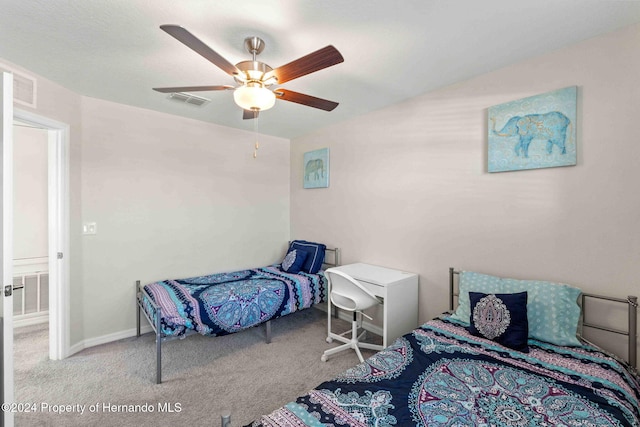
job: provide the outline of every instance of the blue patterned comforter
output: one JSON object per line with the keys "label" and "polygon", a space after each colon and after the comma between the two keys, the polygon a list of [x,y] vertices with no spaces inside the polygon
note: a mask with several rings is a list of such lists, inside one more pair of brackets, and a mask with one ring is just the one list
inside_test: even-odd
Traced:
{"label": "blue patterned comforter", "polygon": [[255,426],[421,426],[640,426],[639,402],[640,394],[639,378],[631,374],[627,366],[593,347],[561,347],[529,339],[530,352],[526,354],[511,350],[489,341],[469,334],[464,328],[445,317],[432,321],[399,339],[392,345],[330,381],[321,384],[308,394],[254,422]]}
{"label": "blue patterned comforter", "polygon": [[[283,272],[277,265],[259,268],[176,280],[167,280],[150,284],[144,287],[152,301],[162,308],[161,325],[162,332],[168,336],[180,336],[192,330],[204,335],[216,336],[230,334],[291,313],[325,301],[326,289],[326,280],[323,274],[291,274]],[[156,318],[155,311],[147,299],[143,297],[144,309],[152,319]]]}

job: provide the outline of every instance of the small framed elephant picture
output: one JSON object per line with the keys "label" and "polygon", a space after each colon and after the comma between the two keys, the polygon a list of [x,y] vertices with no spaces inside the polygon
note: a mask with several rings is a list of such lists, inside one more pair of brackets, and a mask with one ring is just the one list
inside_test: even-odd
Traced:
{"label": "small framed elephant picture", "polygon": [[577,87],[573,86],[554,91],[493,106],[488,109],[488,172],[497,172],[544,168],[576,165],[576,126],[577,104]]}
{"label": "small framed elephant picture", "polygon": [[303,188],[307,189],[314,188],[325,188],[329,187],[329,148],[324,148],[304,153],[303,178]]}

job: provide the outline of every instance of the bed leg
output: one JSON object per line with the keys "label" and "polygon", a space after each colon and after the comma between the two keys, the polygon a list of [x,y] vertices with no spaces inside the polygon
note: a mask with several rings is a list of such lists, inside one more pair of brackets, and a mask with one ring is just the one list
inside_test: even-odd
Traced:
{"label": "bed leg", "polygon": [[136,305],[137,309],[136,313],[137,329],[137,337],[141,337],[141,325],[140,314],[141,316],[140,310],[140,306],[138,297],[140,290],[140,280],[136,280]]}
{"label": "bed leg", "polygon": [[221,416],[221,427],[231,427],[231,419],[230,421],[231,415],[228,413],[223,413]]}
{"label": "bed leg", "polygon": [[271,343],[271,322],[270,320],[265,323],[266,341],[267,344]]}
{"label": "bed leg", "polygon": [[159,306],[156,313],[156,350],[157,354],[156,361],[156,384],[160,384],[162,382],[161,373],[162,364],[161,363],[161,345],[162,341],[161,326],[161,309]]}

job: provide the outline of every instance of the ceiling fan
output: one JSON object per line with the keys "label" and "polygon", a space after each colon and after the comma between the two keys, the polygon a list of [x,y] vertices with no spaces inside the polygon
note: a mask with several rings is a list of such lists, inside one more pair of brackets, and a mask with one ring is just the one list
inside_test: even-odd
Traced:
{"label": "ceiling fan", "polygon": [[337,107],[339,103],[277,87],[272,90],[271,86],[278,85],[337,64],[343,62],[344,58],[336,48],[330,45],[274,69],[265,63],[256,60],[257,55],[263,51],[265,44],[263,40],[258,37],[249,37],[245,39],[244,44],[248,52],[252,54],[252,60],[242,61],[234,65],[228,61],[183,27],[176,25],[160,25],[161,29],[233,77],[239,86],[224,85],[172,87],[153,88],[153,90],[164,93],[203,91],[234,90],[234,101],[244,110],[243,119],[256,119],[259,112],[271,108],[275,103],[276,98],[316,108],[327,111],[331,111]]}

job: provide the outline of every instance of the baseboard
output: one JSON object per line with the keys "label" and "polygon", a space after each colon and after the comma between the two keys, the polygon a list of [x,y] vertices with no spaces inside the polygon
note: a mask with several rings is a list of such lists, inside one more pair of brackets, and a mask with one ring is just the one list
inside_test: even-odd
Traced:
{"label": "baseboard", "polygon": [[49,319],[49,315],[48,310],[44,312],[40,312],[35,314],[30,314],[18,316],[14,316],[13,323],[14,329],[17,328],[39,324],[48,323]]}
{"label": "baseboard", "polygon": [[[84,340],[72,346],[69,351],[69,356],[77,353],[85,349],[96,346],[109,343],[123,339],[132,337],[137,335],[137,330],[134,328],[118,332]],[[141,326],[141,334],[152,332],[154,332],[150,325]]]}

